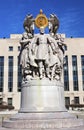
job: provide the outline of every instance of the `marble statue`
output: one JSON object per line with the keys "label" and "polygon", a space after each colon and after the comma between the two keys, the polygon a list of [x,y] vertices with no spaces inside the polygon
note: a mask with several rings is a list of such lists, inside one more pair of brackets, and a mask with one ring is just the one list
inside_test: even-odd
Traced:
{"label": "marble statue", "polygon": [[[56,16],[57,15],[51,14],[49,19],[48,22],[46,18],[44,15],[44,19],[42,19],[46,21],[36,20],[38,21],[35,21],[32,15],[27,15],[24,21],[24,24],[23,24],[25,31],[23,34],[22,38],[20,42],[22,49],[20,55],[20,64],[22,67],[22,72],[24,80],[27,80],[37,78],[41,79],[46,78],[50,80],[60,80],[61,78],[62,69],[63,65],[63,60],[65,49],[64,39],[62,38],[60,34],[56,34],[57,30],[59,27],[59,22]],[[39,29],[39,33],[38,34],[34,34],[34,26],[35,26],[34,22],[36,22],[36,25]],[[45,25],[48,26],[49,30],[49,34],[45,34],[45,29],[44,22],[47,22],[49,23]],[[42,12],[41,10],[41,15],[43,15]],[[39,19],[39,15],[38,18]]]}

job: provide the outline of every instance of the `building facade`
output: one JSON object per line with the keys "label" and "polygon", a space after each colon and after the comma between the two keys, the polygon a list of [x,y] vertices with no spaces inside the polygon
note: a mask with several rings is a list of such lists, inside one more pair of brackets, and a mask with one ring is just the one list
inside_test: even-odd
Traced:
{"label": "building facade", "polygon": [[18,56],[20,52],[20,46],[19,41],[21,37],[21,35],[12,35],[11,34],[10,39],[0,39],[0,105],[2,102],[2,100],[5,104],[12,105],[17,109],[20,107],[20,91],[21,83],[20,68],[18,64]]}
{"label": "building facade", "polygon": [[71,104],[75,103],[73,104],[84,104],[84,38],[65,38],[65,43],[67,44],[67,48],[65,60],[66,62],[64,66],[64,81],[65,99],[66,103],[69,104],[69,103]]}
{"label": "building facade", "polygon": [[[18,58],[20,51],[20,46],[19,42],[22,36],[21,34],[11,34],[9,39],[0,39],[0,103],[1,105],[2,101],[7,104],[12,105],[18,110],[20,107],[21,85],[21,71],[20,67],[18,63]],[[64,88],[65,100],[66,104],[73,104],[71,103],[80,104],[84,104],[84,38],[65,38],[65,44],[67,45],[67,49],[65,55],[64,63],[63,76]]]}

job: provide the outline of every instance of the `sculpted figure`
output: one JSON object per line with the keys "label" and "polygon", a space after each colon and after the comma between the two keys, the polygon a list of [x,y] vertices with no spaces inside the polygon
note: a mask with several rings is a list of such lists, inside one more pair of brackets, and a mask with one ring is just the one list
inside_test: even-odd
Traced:
{"label": "sculpted figure", "polygon": [[57,36],[56,34],[56,38],[59,49],[58,53],[59,59],[63,67],[63,59],[65,55],[65,50],[66,46],[64,42],[64,38],[60,35],[62,34],[58,34]]}
{"label": "sculpted figure", "polygon": [[25,19],[23,24],[25,31],[22,36],[22,39],[20,41],[21,46],[20,59],[20,64],[22,67],[22,73],[23,77],[26,77],[27,74],[28,76],[31,72],[32,74],[31,70],[29,58],[29,49],[31,41],[34,36],[34,20],[32,15],[30,14],[28,15],[27,15]]}
{"label": "sculpted figure", "polygon": [[34,20],[32,14],[28,14],[25,19],[23,24],[25,31],[29,34],[35,35],[34,34]]}
{"label": "sculpted figure", "polygon": [[56,64],[56,67],[54,69],[56,70],[54,71],[56,74],[56,79],[60,80],[61,78],[62,71],[64,62],[64,60],[63,60],[65,55],[65,51],[66,45],[64,43],[64,38],[60,35],[62,34],[56,34],[55,33],[54,38],[57,42],[58,47],[57,56],[59,61],[57,66]]}
{"label": "sculpted figure", "polygon": [[53,79],[51,75],[50,68],[56,64],[56,67],[59,66],[60,62],[58,56],[58,50],[59,48],[56,40],[49,35],[48,34],[44,34],[44,28],[40,28],[40,34],[36,36],[31,45],[31,50],[32,54],[30,55],[34,55],[33,64],[32,64],[34,67],[34,62],[37,63],[37,67],[38,65],[40,79],[42,79],[44,77],[48,77],[49,79]]}
{"label": "sculpted figure", "polygon": [[27,74],[28,74],[30,70],[29,59],[29,47],[31,43],[31,40],[28,34],[29,33],[24,32],[26,33],[23,33],[22,39],[20,41],[21,46],[20,59],[20,64],[22,67],[22,74],[24,78]]}
{"label": "sculpted figure", "polygon": [[56,15],[54,14],[50,14],[49,23],[49,31],[50,35],[55,35],[59,27],[59,21]]}
{"label": "sculpted figure", "polygon": [[38,66],[40,79],[42,79],[43,75],[44,72],[47,77],[51,77],[49,75],[49,52],[48,54],[49,50],[47,42],[47,38],[44,33],[44,28],[40,28],[40,33],[41,34],[37,35],[36,39],[32,42],[32,54],[35,55],[35,60]]}

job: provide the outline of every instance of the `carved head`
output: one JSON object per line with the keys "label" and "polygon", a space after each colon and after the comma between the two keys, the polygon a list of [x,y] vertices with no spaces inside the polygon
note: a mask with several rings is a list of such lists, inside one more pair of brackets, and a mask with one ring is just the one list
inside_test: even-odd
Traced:
{"label": "carved head", "polygon": [[45,32],[44,27],[40,27],[40,34],[44,34]]}

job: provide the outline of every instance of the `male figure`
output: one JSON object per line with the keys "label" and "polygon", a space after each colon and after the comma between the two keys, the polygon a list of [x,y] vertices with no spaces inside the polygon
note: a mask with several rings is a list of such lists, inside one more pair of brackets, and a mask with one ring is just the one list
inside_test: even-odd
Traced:
{"label": "male figure", "polygon": [[47,38],[45,34],[44,33],[44,29],[42,26],[40,29],[40,33],[34,42],[33,44],[32,42],[32,51],[34,55],[35,53],[35,61],[37,62],[39,69],[39,75],[41,80],[43,77],[43,73],[44,71],[45,76],[50,78],[49,71],[49,52],[48,54],[49,50],[47,42]]}
{"label": "male figure", "polygon": [[25,76],[27,72],[28,74],[27,69],[29,66],[29,55],[28,57],[29,53],[28,55],[29,51],[29,44],[31,43],[31,39],[29,39],[28,33],[24,32],[21,40],[20,41],[21,46],[20,59],[20,64],[22,67],[22,74],[25,78]]}

